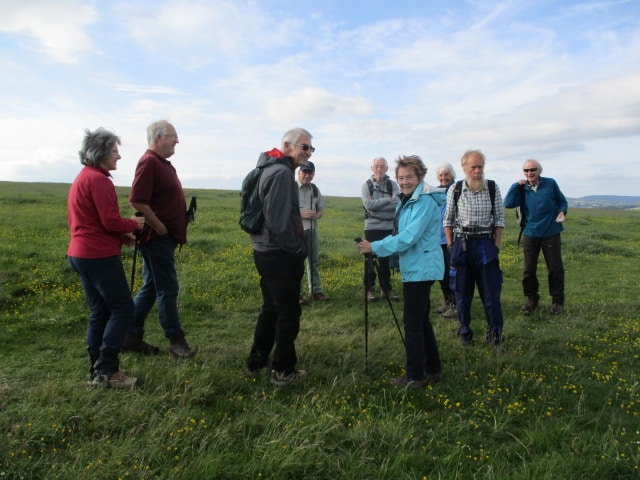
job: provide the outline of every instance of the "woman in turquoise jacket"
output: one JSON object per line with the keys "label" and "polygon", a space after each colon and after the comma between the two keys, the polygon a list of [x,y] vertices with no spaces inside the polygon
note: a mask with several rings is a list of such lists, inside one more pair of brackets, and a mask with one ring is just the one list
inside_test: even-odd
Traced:
{"label": "woman in turquoise jacket", "polygon": [[403,316],[405,335],[406,361],[406,375],[390,380],[395,386],[423,387],[429,382],[438,382],[441,378],[441,366],[437,344],[432,326],[429,319],[430,303],[430,290],[435,281],[443,278],[444,272],[443,254],[440,245],[440,210],[446,199],[444,190],[431,188],[423,182],[427,169],[419,156],[404,156],[397,159],[396,177],[401,193],[401,201],[396,210],[398,225],[396,233],[374,242],[363,241],[358,244],[359,251],[364,254],[371,253],[383,257],[398,253],[402,280],[404,305]]}

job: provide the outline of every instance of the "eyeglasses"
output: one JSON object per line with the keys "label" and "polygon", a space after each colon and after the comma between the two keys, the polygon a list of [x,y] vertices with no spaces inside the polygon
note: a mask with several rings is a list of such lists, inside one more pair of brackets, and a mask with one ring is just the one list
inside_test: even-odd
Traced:
{"label": "eyeglasses", "polygon": [[296,144],[296,146],[300,146],[302,150],[306,152],[306,151],[310,150],[312,153],[316,151],[315,147],[313,147],[307,144]]}
{"label": "eyeglasses", "polygon": [[532,172],[537,172],[538,170],[538,168],[536,167],[532,168],[523,168],[523,171],[527,173]]}

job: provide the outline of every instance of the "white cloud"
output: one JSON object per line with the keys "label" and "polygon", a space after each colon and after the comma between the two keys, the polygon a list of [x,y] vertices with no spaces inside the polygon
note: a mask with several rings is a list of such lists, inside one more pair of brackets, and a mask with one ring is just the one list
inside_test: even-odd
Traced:
{"label": "white cloud", "polygon": [[54,2],[47,0],[25,0],[17,2],[11,1],[1,2],[0,31],[32,37],[38,42],[35,48],[57,61],[65,63],[77,63],[79,55],[94,48],[91,41],[85,32],[87,26],[97,21],[99,17],[95,8],[79,0],[69,0],[62,2]]}

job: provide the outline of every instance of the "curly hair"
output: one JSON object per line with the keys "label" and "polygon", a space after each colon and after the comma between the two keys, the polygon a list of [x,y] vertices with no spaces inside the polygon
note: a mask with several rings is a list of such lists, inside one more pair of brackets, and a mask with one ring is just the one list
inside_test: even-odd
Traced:
{"label": "curly hair", "polygon": [[107,159],[111,152],[112,148],[116,145],[120,145],[121,141],[119,137],[113,133],[101,127],[92,132],[88,129],[84,130],[85,134],[79,154],[81,164],[98,167]]}

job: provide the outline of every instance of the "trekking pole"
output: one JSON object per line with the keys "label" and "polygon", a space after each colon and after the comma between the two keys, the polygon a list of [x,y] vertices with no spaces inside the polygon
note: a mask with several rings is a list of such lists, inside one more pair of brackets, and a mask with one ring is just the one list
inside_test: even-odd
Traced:
{"label": "trekking pole", "polygon": [[375,272],[379,280],[381,288],[383,291],[388,303],[392,313],[393,318],[403,344],[406,348],[405,340],[397,317],[395,313],[391,299],[390,299],[388,291],[384,289],[382,283],[382,279],[380,275],[378,264],[375,258],[374,258],[372,254],[369,260],[370,261]]}
{"label": "trekking pole", "polygon": [[[367,288],[366,281],[363,282],[364,290],[364,309],[365,331],[365,373],[368,373],[368,333],[369,329],[368,306],[368,292]],[[371,254],[364,254],[366,260],[368,263],[371,259]],[[360,243],[363,239],[359,237],[354,239],[356,243]],[[365,271],[366,273],[366,266]]]}
{"label": "trekking pole", "polygon": [[[314,232],[314,219],[311,217],[310,222],[309,238],[308,255],[308,274],[310,290],[310,297],[313,298],[314,281],[313,262],[314,258],[313,254]],[[313,205],[313,187],[311,187],[310,200],[310,210],[314,210]]]}
{"label": "trekking pole", "polygon": [[[134,288],[135,275],[136,267],[136,263],[138,251],[138,241],[140,234],[140,230],[135,230],[134,233],[135,238],[134,245],[134,249],[132,263],[131,279],[130,286],[130,293],[133,294]],[[140,212],[135,212],[135,216],[140,218],[144,214]]]}

